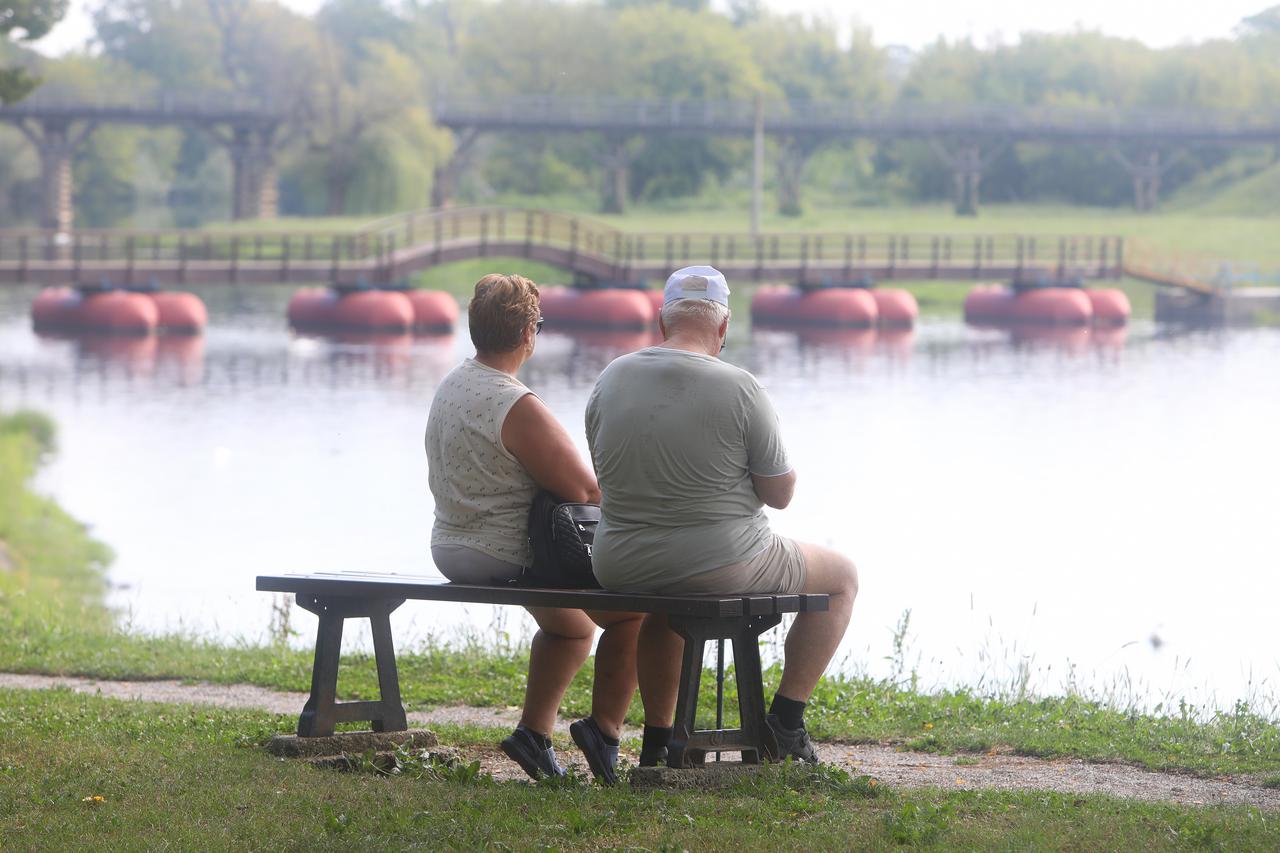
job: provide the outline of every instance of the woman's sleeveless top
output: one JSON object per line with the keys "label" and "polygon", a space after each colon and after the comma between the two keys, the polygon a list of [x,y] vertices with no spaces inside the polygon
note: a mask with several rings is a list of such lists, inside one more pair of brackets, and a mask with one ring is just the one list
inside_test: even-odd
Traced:
{"label": "woman's sleeveless top", "polygon": [[509,563],[525,566],[532,564],[526,522],[537,485],[518,460],[505,449],[501,437],[503,423],[514,404],[531,391],[516,378],[469,358],[444,377],[431,403],[425,439],[429,470],[429,485],[436,505],[431,545],[461,545]]}

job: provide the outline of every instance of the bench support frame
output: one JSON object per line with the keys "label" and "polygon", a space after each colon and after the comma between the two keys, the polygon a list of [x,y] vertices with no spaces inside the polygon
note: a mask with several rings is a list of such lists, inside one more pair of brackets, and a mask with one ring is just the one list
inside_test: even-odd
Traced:
{"label": "bench support frame", "polygon": [[[668,766],[675,768],[703,767],[707,752],[740,751],[743,763],[754,764],[778,760],[779,752],[775,737],[767,724],[763,693],[764,689],[758,636],[781,622],[781,615],[771,615],[714,619],[672,615],[668,624],[685,640],[672,739],[668,748]],[[739,708],[740,729],[696,730],[697,703],[706,642],[728,638],[732,643]]]}
{"label": "bench support frame", "polygon": [[[759,636],[781,622],[781,614],[768,613],[756,615],[722,616],[673,614],[667,616],[670,627],[685,640],[672,739],[668,751],[668,766],[675,768],[703,767],[708,752],[740,752],[743,763],[754,764],[779,760],[779,748],[766,720]],[[314,595],[298,592],[296,596],[297,605],[319,616],[310,695],[298,720],[298,737],[332,736],[338,722],[369,721],[374,732],[407,731],[407,720],[401,696],[389,617],[406,599],[347,595]],[[739,709],[740,728],[696,730],[696,715],[705,643],[724,639],[732,641]],[[380,691],[379,700],[337,702],[337,682],[344,622],[350,618],[368,618],[370,622]]]}
{"label": "bench support frame", "polygon": [[[297,605],[319,616],[310,694],[298,722],[297,733],[299,737],[332,736],[338,722],[369,721],[374,732],[407,731],[407,720],[400,693],[389,615],[403,603],[405,599],[372,599],[348,597],[321,597],[298,593],[296,597]],[[368,618],[370,622],[381,698],[376,701],[337,702],[336,695],[339,663],[344,622],[349,618]]]}

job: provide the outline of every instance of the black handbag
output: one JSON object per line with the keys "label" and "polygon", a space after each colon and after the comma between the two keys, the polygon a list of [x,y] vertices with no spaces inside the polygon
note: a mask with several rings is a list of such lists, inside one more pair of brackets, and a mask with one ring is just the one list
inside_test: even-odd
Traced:
{"label": "black handbag", "polygon": [[601,517],[601,509],[597,504],[565,502],[547,490],[539,490],[533,500],[528,517],[529,539],[534,563],[522,575],[521,586],[550,588],[601,588],[592,572],[591,555],[596,529]]}

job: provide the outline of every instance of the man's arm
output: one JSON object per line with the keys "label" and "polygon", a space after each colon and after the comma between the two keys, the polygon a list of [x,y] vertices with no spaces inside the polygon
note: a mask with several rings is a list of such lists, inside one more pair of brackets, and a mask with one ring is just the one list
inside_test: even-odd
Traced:
{"label": "man's arm", "polygon": [[789,504],[794,494],[797,476],[795,470],[776,476],[766,476],[751,474],[752,485],[755,492],[765,505],[777,509],[785,509]]}

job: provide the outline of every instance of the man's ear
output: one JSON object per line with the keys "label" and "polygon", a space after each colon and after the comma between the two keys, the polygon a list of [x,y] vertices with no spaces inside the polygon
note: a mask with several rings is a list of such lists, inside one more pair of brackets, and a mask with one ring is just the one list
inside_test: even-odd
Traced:
{"label": "man's ear", "polygon": [[727,331],[731,317],[727,315],[720,325],[718,331],[718,336],[723,342],[727,337]]}
{"label": "man's ear", "polygon": [[658,318],[658,327],[664,342],[668,337],[661,313],[659,311]]}

